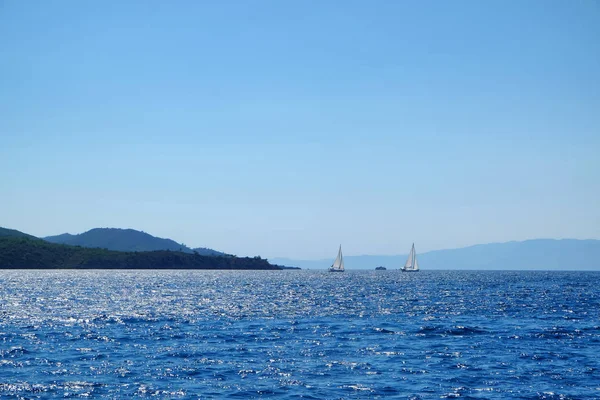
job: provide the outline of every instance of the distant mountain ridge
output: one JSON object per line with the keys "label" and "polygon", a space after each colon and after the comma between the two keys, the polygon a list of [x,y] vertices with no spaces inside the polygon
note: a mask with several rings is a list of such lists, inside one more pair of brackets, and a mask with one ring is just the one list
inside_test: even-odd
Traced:
{"label": "distant mountain ridge", "polygon": [[[462,248],[431,251],[420,254],[416,243],[418,261],[422,270],[460,269],[469,270],[600,270],[600,240],[556,239],[533,239],[524,241],[514,241],[502,243],[480,244]],[[346,269],[373,269],[378,266],[385,266],[389,270],[400,269],[406,261],[408,254],[404,255],[376,255],[344,256]],[[303,269],[325,269],[333,263],[334,253],[331,259],[313,260],[294,260],[283,258],[271,258],[272,263],[297,266]]]}
{"label": "distant mountain ridge", "polygon": [[[479,270],[600,270],[600,240],[590,239],[586,240],[570,239],[534,239],[523,241],[514,241],[502,243],[480,244],[462,248],[431,251],[417,254],[421,270],[452,269]],[[166,250],[187,253],[196,251],[198,255],[219,256],[232,256],[210,249],[203,248],[191,249],[170,239],[157,238],[144,232],[128,229],[106,228],[97,228],[78,235],[65,234],[43,238],[48,242],[92,248],[98,248],[126,252],[145,252]],[[385,266],[389,270],[400,269],[405,262],[407,255],[363,255],[344,257],[346,269],[373,269],[378,266]],[[334,260],[330,259],[314,260],[296,260],[285,258],[271,258],[270,263],[308,269],[327,269]],[[15,230],[0,227],[0,237],[15,237],[36,239],[34,236]]]}
{"label": "distant mountain ridge", "polygon": [[44,237],[47,242],[92,248],[102,248],[110,250],[130,252],[143,251],[156,251],[161,250],[180,251],[186,253],[192,253],[196,252],[200,255],[215,256],[228,256],[228,254],[207,248],[200,248],[192,249],[171,239],[159,238],[144,232],[131,229],[109,228],[95,228],[80,234],[74,235],[66,233],[60,235]]}

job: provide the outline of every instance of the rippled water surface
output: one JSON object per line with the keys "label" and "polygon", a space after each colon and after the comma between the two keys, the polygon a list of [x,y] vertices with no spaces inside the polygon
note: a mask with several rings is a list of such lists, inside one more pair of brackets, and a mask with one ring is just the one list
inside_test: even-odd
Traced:
{"label": "rippled water surface", "polygon": [[407,275],[397,271],[350,271],[342,274],[308,271],[61,271],[0,271],[0,398],[128,397],[193,398],[402,398],[600,398],[600,272],[490,272],[426,271]]}

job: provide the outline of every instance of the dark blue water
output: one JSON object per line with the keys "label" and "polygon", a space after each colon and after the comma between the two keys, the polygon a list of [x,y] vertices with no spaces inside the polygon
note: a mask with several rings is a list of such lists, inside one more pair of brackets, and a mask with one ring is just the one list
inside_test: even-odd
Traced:
{"label": "dark blue water", "polygon": [[495,272],[423,271],[414,275],[395,271],[369,271],[338,274],[310,271],[0,271],[0,398],[126,397],[193,398],[396,398],[600,398],[600,272]]}

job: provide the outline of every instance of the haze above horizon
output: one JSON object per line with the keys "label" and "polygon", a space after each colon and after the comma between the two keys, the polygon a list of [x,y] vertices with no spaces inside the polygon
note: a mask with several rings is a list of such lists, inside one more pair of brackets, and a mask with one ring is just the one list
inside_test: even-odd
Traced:
{"label": "haze above horizon", "polygon": [[0,172],[0,225],[39,236],[84,232],[95,227],[131,228],[183,242],[190,247],[205,247],[240,255],[317,259],[334,257],[340,242],[346,254],[405,254],[414,241],[421,252],[484,243],[541,238],[600,239],[600,3],[591,0],[575,2],[533,1],[380,2],[332,1],[315,4],[279,2],[82,2],[70,1],[30,3],[11,0],[0,3]]}

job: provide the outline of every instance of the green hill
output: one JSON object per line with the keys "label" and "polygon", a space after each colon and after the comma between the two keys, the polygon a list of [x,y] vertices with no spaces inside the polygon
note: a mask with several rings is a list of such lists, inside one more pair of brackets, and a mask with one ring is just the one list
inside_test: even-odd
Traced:
{"label": "green hill", "polygon": [[36,238],[36,237],[16,230],[5,228],[0,227],[0,237],[21,237]]}
{"label": "green hill", "polygon": [[192,251],[197,253],[201,255],[214,256],[231,256],[231,255],[221,252],[208,248],[198,247],[200,248],[193,248]]}
{"label": "green hill", "polygon": [[59,235],[45,237],[44,240],[54,243],[64,244],[92,248],[101,248],[110,250],[130,252],[141,251],[156,251],[161,250],[180,251],[186,253],[193,253],[194,251],[200,255],[217,256],[227,256],[227,254],[210,249],[204,248],[191,249],[183,244],[175,242],[174,240],[156,237],[144,232],[131,229],[105,228],[95,228],[83,233],[75,235],[67,233]]}
{"label": "green hill", "polygon": [[264,270],[278,270],[283,268],[275,265],[269,264],[267,260],[259,258],[215,257],[166,250],[142,252],[121,252],[95,248],[89,248],[51,243],[25,234],[20,235],[0,236],[0,269],[241,269]]}

